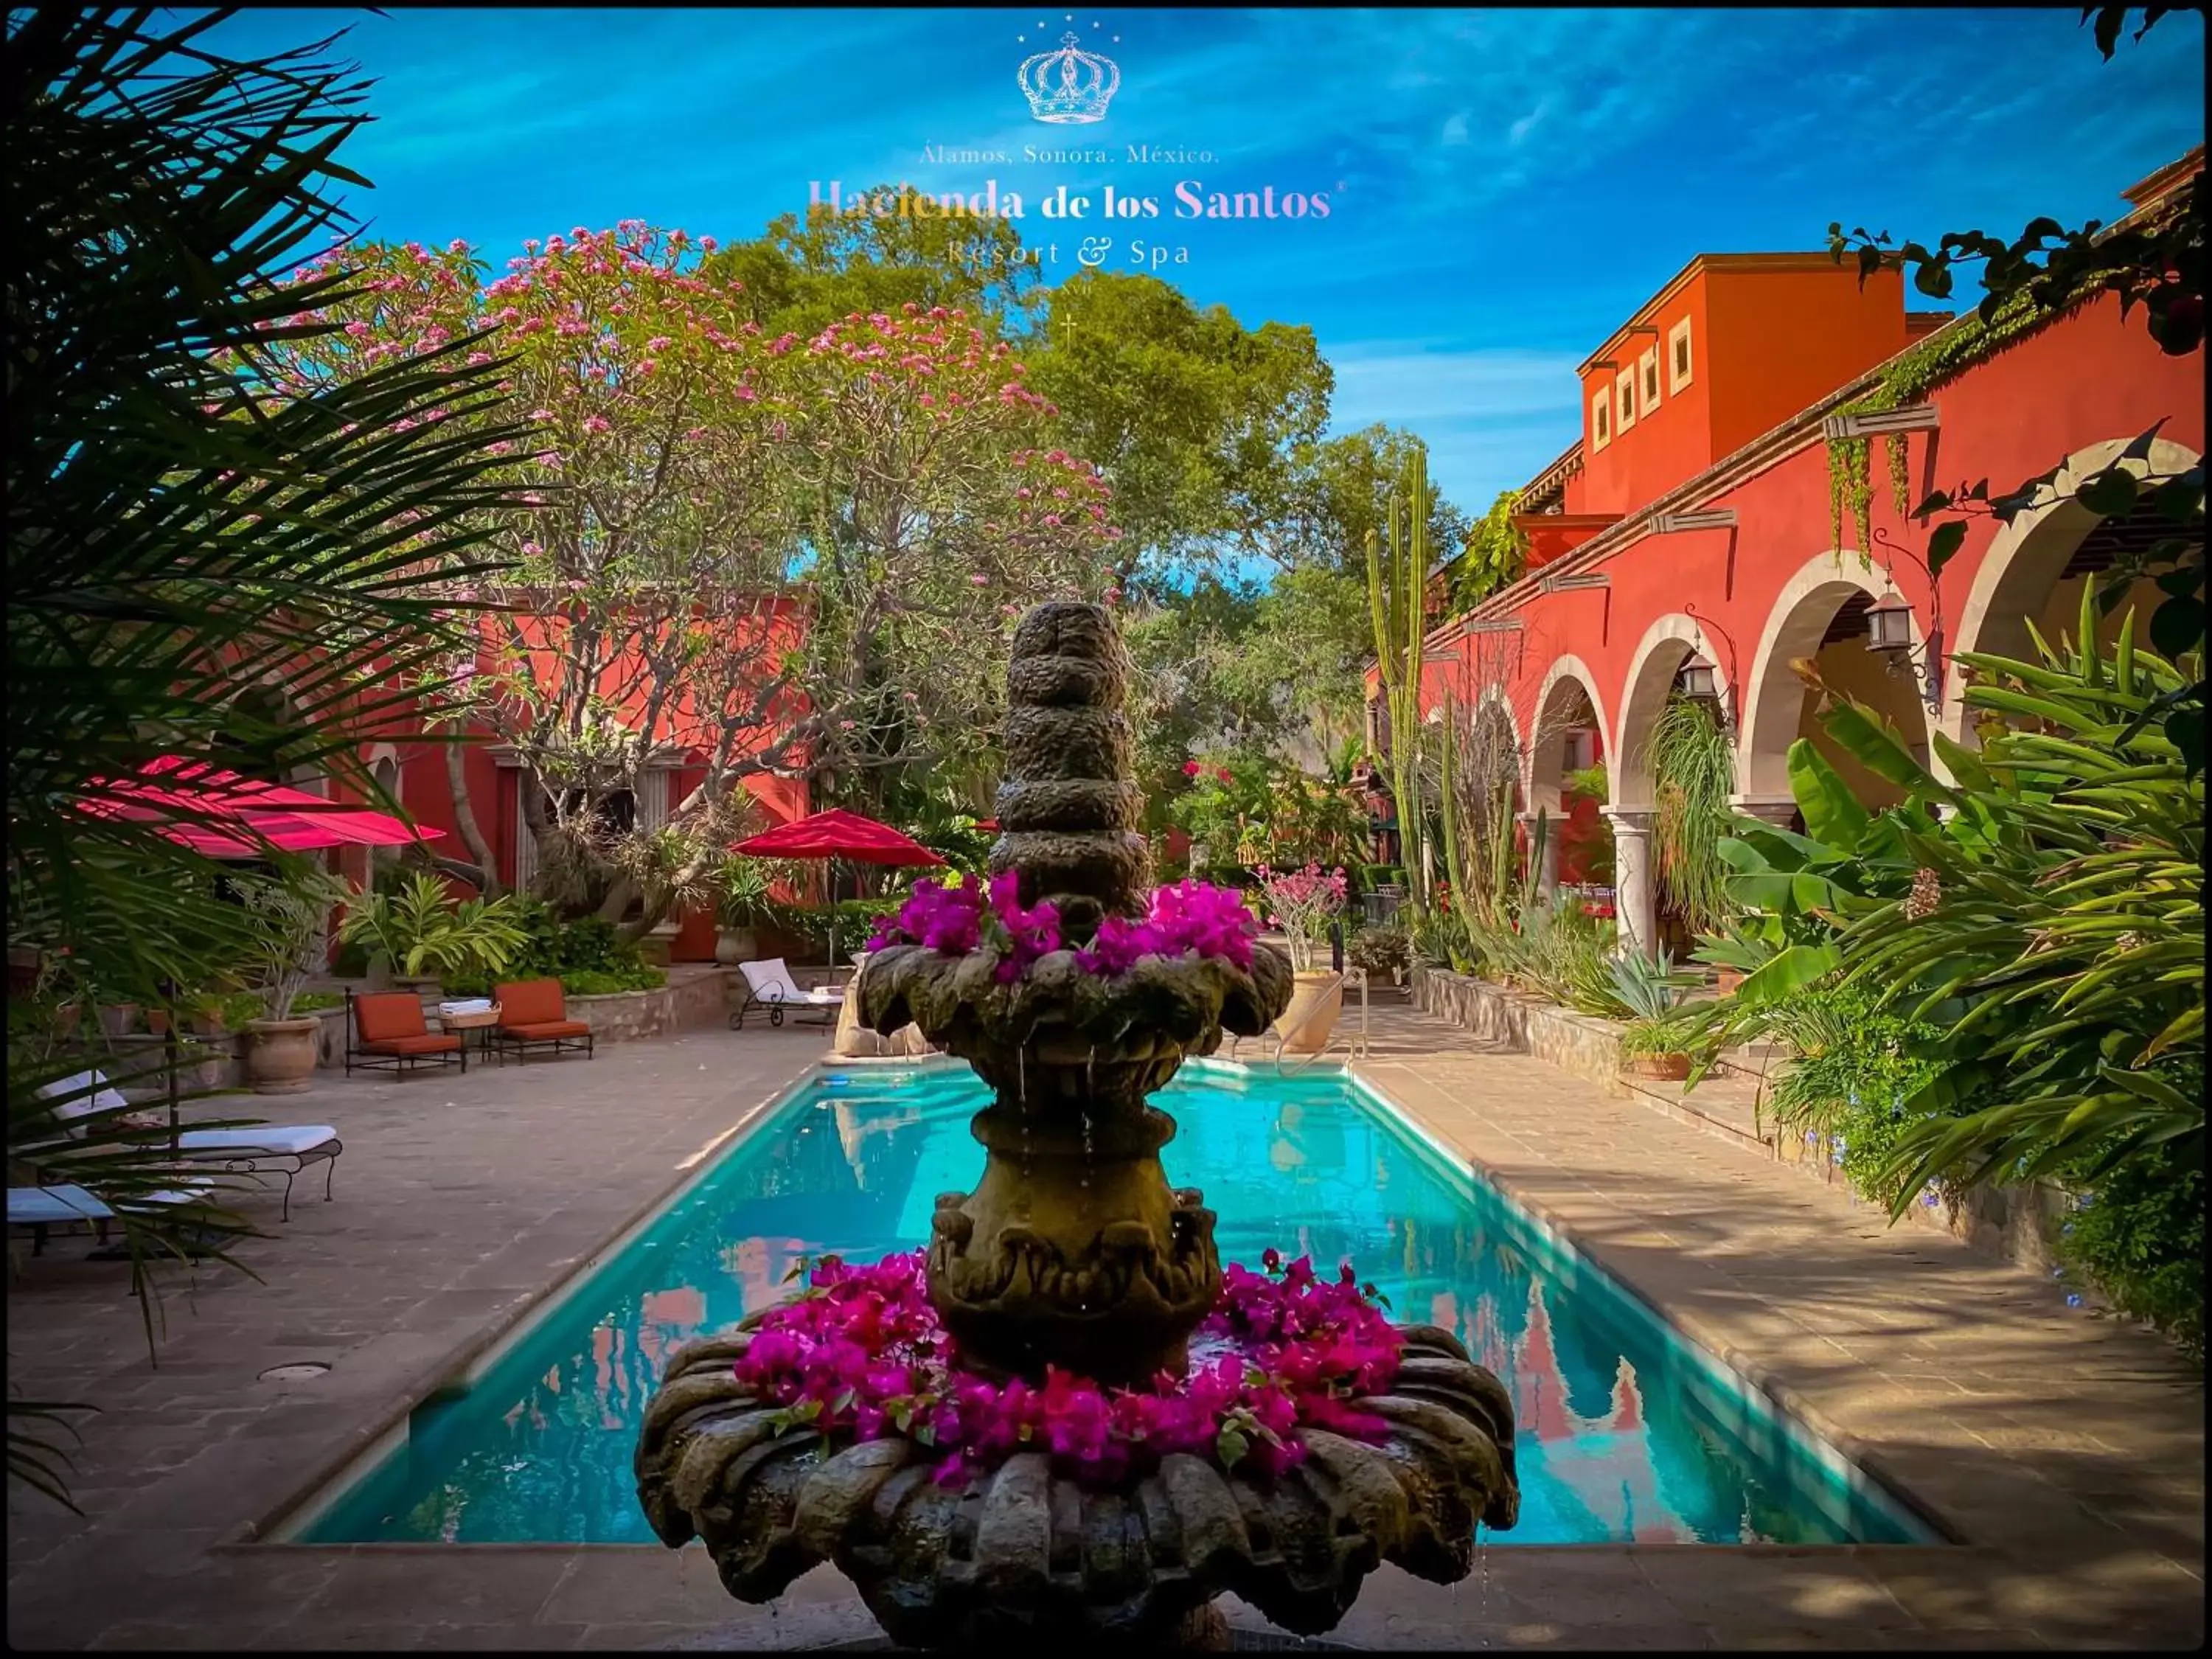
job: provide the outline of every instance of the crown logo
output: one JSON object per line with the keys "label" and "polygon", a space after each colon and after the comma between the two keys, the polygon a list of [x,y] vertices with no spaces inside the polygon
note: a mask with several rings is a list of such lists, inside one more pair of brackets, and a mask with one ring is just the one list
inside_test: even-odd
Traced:
{"label": "crown logo", "polygon": [[1079,37],[1073,32],[1064,34],[1060,50],[1035,55],[1023,63],[1017,76],[1037,121],[1052,124],[1093,123],[1103,119],[1120,82],[1120,71],[1113,60],[1079,49]]}

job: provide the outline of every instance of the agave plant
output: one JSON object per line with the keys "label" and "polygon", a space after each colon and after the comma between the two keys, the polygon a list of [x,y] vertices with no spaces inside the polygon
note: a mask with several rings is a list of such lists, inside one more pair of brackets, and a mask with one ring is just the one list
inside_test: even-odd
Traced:
{"label": "agave plant", "polygon": [[1609,963],[1612,996],[1620,1013],[1631,1019],[1656,1023],[1665,1021],[1680,1004],[1686,992],[1698,982],[1695,975],[1674,969],[1669,953],[1662,947],[1654,960],[1634,951],[1613,958]]}

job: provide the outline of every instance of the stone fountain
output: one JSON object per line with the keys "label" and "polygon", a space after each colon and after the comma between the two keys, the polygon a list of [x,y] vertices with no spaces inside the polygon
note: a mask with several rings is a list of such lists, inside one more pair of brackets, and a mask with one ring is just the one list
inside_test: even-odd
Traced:
{"label": "stone fountain", "polygon": [[[1171,1453],[1109,1487],[1075,1480],[1042,1451],[1018,1453],[951,1487],[934,1478],[932,1450],[902,1436],[829,1442],[752,1395],[733,1373],[764,1314],[678,1352],[648,1411],[636,1457],[640,1498],[658,1535],[672,1548],[701,1536],[736,1598],[764,1602],[824,1559],[850,1578],[893,1642],[927,1648],[1039,1638],[1076,1645],[1222,1647],[1227,1638],[1213,1598],[1232,1590],[1281,1627],[1308,1635],[1334,1628],[1382,1560],[1435,1582],[1455,1582],[1472,1569],[1477,1523],[1509,1528],[1517,1516],[1511,1405],[1503,1386],[1442,1328],[1410,1324],[1389,1390],[1350,1402],[1388,1427],[1373,1443],[1305,1427],[1305,1461],[1273,1474]],[[1144,915],[1150,874],[1123,713],[1127,662],[1109,612],[1095,605],[1052,602],[1028,612],[1014,634],[994,872],[1016,872],[1021,904],[1054,903],[1065,945],[1001,984],[988,957],[895,945],[871,957],[859,991],[862,1022],[886,1035],[913,1023],[936,1046],[967,1061],[994,1092],[972,1127],[989,1156],[977,1189],[939,1196],[926,1260],[928,1294],[965,1371],[1041,1382],[1048,1364],[1112,1386],[1184,1371],[1191,1336],[1223,1291],[1212,1212],[1194,1188],[1170,1188],[1158,1154],[1176,1125],[1146,1098],[1228,1033],[1256,1036],[1283,1012],[1292,985],[1288,961],[1261,944],[1245,969],[1218,956],[1146,957],[1112,979],[1085,972],[1073,955],[1108,917]]]}

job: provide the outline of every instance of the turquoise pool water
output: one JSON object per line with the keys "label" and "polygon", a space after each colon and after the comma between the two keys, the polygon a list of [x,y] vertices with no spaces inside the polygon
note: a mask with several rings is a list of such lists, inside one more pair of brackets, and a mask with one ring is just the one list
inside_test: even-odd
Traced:
{"label": "turquoise pool water", "polygon": [[[1188,1070],[1160,1099],[1182,1127],[1163,1155],[1171,1182],[1205,1188],[1224,1260],[1254,1263],[1270,1243],[1328,1270],[1347,1257],[1390,1297],[1396,1316],[1451,1328],[1514,1394],[1523,1499],[1520,1524],[1497,1543],[1927,1542],[1931,1535],[1829,1450],[1792,1430],[1595,1268],[1559,1249],[1496,1192],[1448,1164],[1339,1074],[1209,1066]],[[966,1070],[866,1068],[819,1078],[775,1109],[627,1247],[604,1262],[462,1395],[428,1403],[413,1414],[405,1442],[296,1534],[300,1541],[649,1542],[633,1489],[635,1427],[667,1356],[685,1339],[725,1327],[787,1291],[784,1277],[800,1254],[871,1258],[923,1241],[936,1193],[974,1185],[984,1157],[967,1127],[985,1095]]]}

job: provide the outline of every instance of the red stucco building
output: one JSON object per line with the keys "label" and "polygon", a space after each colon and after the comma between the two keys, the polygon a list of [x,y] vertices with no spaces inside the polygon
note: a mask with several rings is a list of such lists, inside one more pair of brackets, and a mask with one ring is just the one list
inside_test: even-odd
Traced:
{"label": "red stucco building", "polygon": [[[1602,760],[1610,799],[1571,810],[1570,818],[1604,815],[1613,837],[1621,928],[1647,949],[1658,936],[1648,842],[1656,796],[1646,740],[1686,662],[1709,665],[1735,744],[1738,807],[1786,823],[1793,811],[1784,765],[1790,744],[1808,736],[1872,799],[1885,789],[1829,745],[1794,659],[1810,659],[1824,683],[1878,708],[1927,758],[1931,730],[1972,746],[1957,675],[1941,666],[1962,650],[2030,654],[2029,623],[2052,639],[2074,630],[2083,583],[2158,533],[2148,520],[2108,521],[2064,499],[2032,508],[2010,524],[1973,517],[1965,544],[1934,582],[1889,544],[1924,550],[1929,530],[1897,506],[1884,442],[1903,442],[1908,499],[1985,478],[1998,494],[2061,465],[2057,489],[2068,494],[2155,425],[2149,470],[2171,475],[2200,459],[2205,424],[2203,352],[2169,358],[2108,294],[1996,343],[1977,347],[1974,319],[1911,312],[1899,274],[1881,272],[1861,287],[1855,265],[1821,253],[1699,255],[1613,331],[1581,365],[1581,435],[1524,490],[1518,518],[1529,549],[1523,577],[1430,633],[1423,702],[1510,723],[1523,810],[1559,815],[1567,774]],[[1880,423],[1902,432],[1872,442],[1868,535],[1832,502],[1832,445],[1855,432],[1853,405],[1891,402],[1901,385],[1913,394]],[[1910,605],[1913,655],[1869,650],[1868,609],[1887,595]],[[2159,210],[2202,169],[2202,148],[2126,192],[2137,214]],[[1931,634],[1942,643],[1931,690],[1925,647]],[[2157,596],[2145,584],[2137,632]]]}

